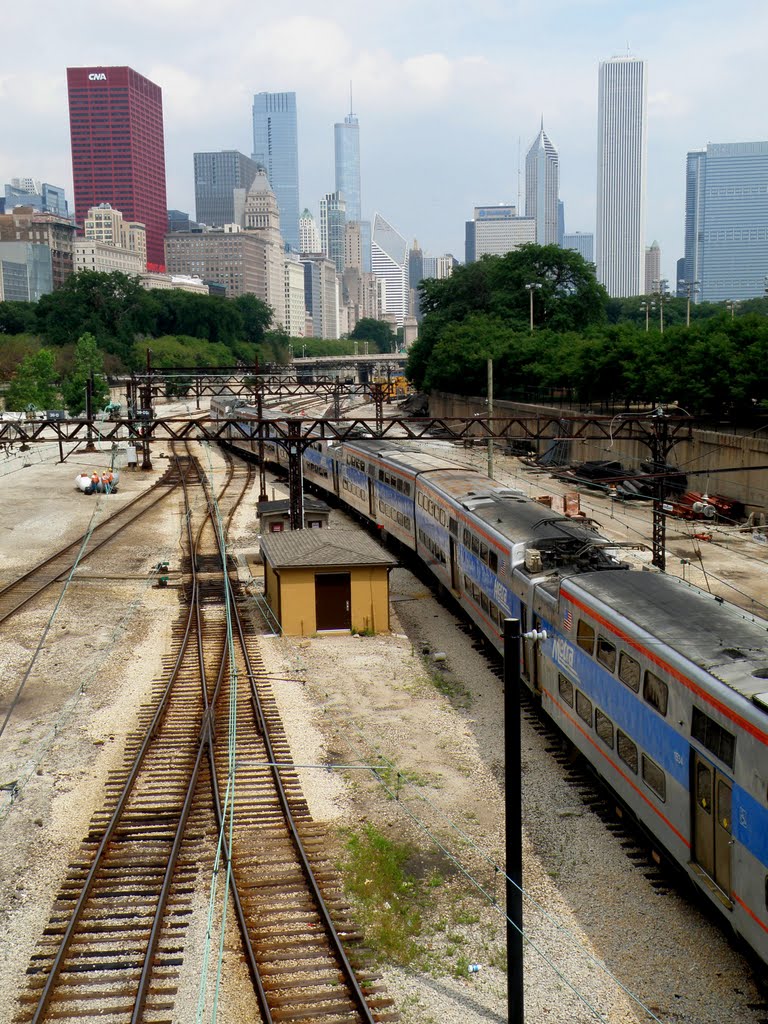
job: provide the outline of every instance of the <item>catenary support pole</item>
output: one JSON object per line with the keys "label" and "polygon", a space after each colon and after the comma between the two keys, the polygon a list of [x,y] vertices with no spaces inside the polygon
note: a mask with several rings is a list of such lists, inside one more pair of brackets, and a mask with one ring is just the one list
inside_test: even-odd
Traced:
{"label": "catenary support pole", "polygon": [[[493,362],[491,358],[487,358],[487,385],[488,407],[488,418],[492,420],[493,414],[493,404],[494,400],[493,387]],[[494,475],[493,466],[493,437],[489,435],[487,443],[487,470],[489,478],[493,479]]]}
{"label": "catenary support pole", "polygon": [[521,638],[519,619],[505,618],[504,623],[504,732],[505,754],[506,880],[508,1008],[508,1024],[524,1024],[522,905],[522,767],[521,744],[520,677]]}

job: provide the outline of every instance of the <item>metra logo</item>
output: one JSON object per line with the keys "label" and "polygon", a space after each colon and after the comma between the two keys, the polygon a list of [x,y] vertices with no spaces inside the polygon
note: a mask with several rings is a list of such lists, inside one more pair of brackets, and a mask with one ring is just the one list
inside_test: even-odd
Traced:
{"label": "metra logo", "polygon": [[105,73],[90,73],[88,77],[90,81],[106,81],[107,77]]}
{"label": "metra logo", "polygon": [[553,651],[555,659],[561,666],[574,671],[574,652],[572,647],[564,640],[560,638],[556,638],[553,643]]}
{"label": "metra logo", "polygon": [[494,582],[494,600],[504,611],[510,614],[510,610],[507,595],[506,588],[496,579]]}

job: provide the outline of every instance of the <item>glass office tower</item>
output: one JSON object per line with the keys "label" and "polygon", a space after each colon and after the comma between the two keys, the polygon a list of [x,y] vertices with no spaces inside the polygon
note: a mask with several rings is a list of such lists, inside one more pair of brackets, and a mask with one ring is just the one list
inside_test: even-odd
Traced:
{"label": "glass office tower", "polygon": [[299,182],[296,92],[268,93],[255,93],[253,105],[253,160],[265,167],[270,185],[277,199],[280,215],[281,232],[287,245],[296,252],[300,251],[299,228]]}
{"label": "glass office tower", "polygon": [[335,192],[343,194],[346,204],[346,216],[348,221],[361,221],[361,187],[359,133],[359,123],[357,117],[351,113],[345,118],[343,123],[335,123],[334,128],[335,154]]}

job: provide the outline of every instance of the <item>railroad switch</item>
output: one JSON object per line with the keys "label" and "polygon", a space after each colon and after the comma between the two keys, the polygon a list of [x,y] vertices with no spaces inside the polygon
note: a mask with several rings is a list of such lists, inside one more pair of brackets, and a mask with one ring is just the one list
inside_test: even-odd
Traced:
{"label": "railroad switch", "polygon": [[168,561],[161,561],[154,566],[154,570],[158,575],[156,587],[163,588],[167,587],[169,580],[169,565]]}

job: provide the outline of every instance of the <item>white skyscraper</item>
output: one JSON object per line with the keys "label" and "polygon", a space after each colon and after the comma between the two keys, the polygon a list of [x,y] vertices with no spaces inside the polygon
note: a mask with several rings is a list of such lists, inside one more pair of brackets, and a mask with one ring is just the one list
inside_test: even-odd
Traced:
{"label": "white skyscraper", "polygon": [[526,157],[526,217],[535,219],[536,233],[536,242],[541,245],[558,244],[559,159],[556,149],[544,131],[542,118],[540,131],[531,146]]}
{"label": "white skyscraper", "polygon": [[377,212],[374,217],[372,243],[372,270],[378,281],[385,283],[384,299],[382,304],[384,313],[393,315],[398,326],[402,326],[405,317],[408,313],[408,247],[404,238]]}
{"label": "white skyscraper", "polygon": [[643,294],[645,283],[645,215],[647,148],[647,66],[645,61],[628,56],[600,62],[599,70],[597,196],[597,215],[595,240],[597,276],[612,298]]}

